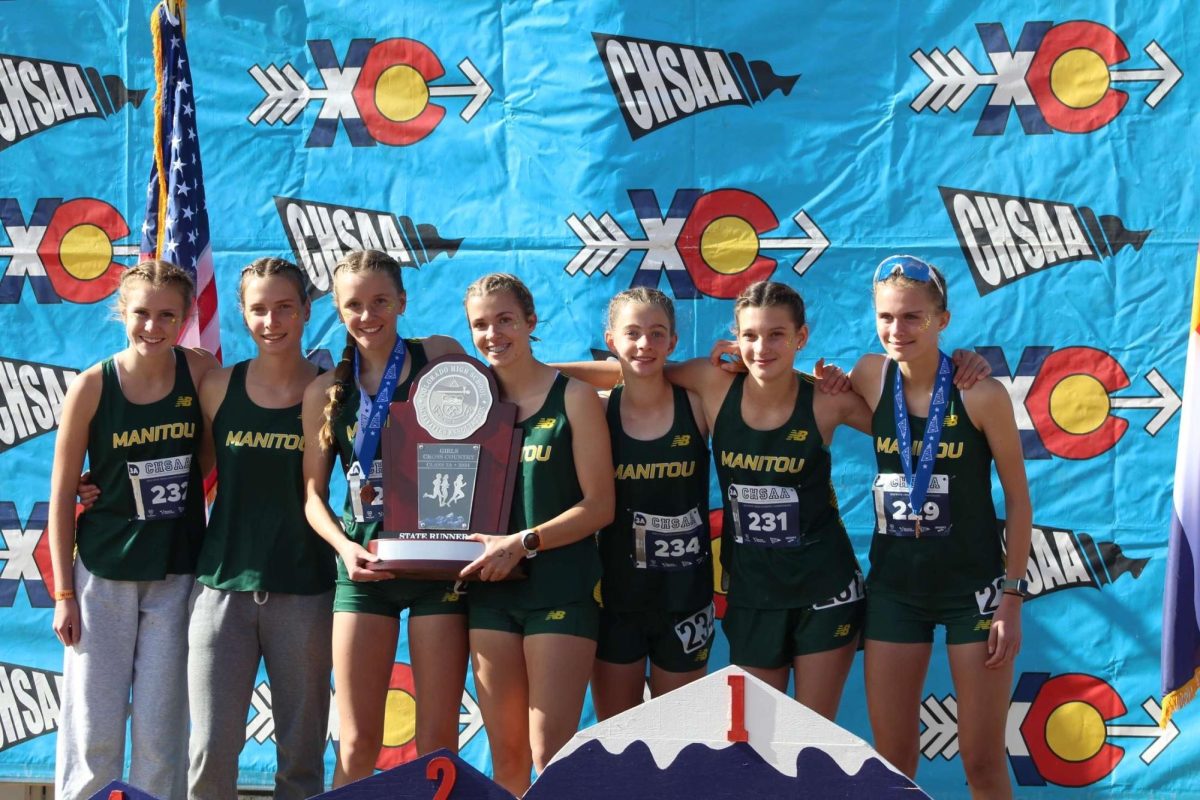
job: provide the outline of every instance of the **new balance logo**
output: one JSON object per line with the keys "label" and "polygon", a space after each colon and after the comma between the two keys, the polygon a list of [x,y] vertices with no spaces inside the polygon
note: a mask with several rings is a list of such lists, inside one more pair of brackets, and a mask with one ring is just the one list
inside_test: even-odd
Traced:
{"label": "new balance logo", "polygon": [[188,408],[192,406],[193,400],[192,396],[178,396],[175,402],[175,408]]}
{"label": "new balance logo", "polygon": [[545,619],[548,621],[560,621],[565,619],[566,611],[560,610],[554,610],[547,613]]}
{"label": "new balance logo", "polygon": [[535,429],[551,429],[555,426],[556,418],[540,418],[534,426]]}
{"label": "new balance logo", "polygon": [[670,447],[684,447],[690,445],[690,437],[689,433],[684,435],[678,435],[674,437],[671,443]]}
{"label": "new balance logo", "polygon": [[807,440],[808,434],[808,430],[793,429],[786,435],[786,441],[803,442]]}

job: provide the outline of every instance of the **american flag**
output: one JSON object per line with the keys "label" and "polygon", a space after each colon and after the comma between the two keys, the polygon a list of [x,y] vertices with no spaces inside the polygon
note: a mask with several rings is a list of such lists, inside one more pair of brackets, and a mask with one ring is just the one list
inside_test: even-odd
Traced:
{"label": "american flag", "polygon": [[176,264],[190,273],[197,287],[196,307],[180,337],[180,345],[201,347],[221,358],[217,296],[195,113],[195,99],[185,42],[184,0],[163,0],[155,9],[151,21],[156,73],[154,159],[147,188],[147,202],[141,250],[143,258],[156,258]]}

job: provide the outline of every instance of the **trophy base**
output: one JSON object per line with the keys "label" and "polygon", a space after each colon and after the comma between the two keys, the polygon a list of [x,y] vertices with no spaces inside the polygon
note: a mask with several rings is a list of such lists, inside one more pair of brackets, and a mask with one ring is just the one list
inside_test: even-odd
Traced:
{"label": "trophy base", "polygon": [[[460,571],[485,552],[485,544],[467,538],[468,534],[445,532],[420,532],[412,533],[382,532],[381,537],[368,543],[368,550],[379,557],[380,561],[369,563],[368,569],[392,573],[399,577],[420,579],[458,581]],[[525,578],[524,565],[518,564],[508,579]],[[466,580],[477,580],[477,576],[469,576]]]}

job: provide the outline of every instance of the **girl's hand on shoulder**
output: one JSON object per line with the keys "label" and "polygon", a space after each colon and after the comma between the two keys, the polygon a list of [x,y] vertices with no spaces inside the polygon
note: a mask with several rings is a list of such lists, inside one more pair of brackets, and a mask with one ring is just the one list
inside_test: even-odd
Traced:
{"label": "girl's hand on shoulder", "polygon": [[381,561],[379,557],[357,543],[347,539],[345,544],[339,549],[339,555],[346,567],[349,578],[354,581],[365,582],[376,582],[391,579],[395,577],[392,573],[370,568],[368,565]]}
{"label": "girl's hand on shoulder", "polygon": [[64,646],[72,646],[78,644],[81,638],[80,614],[77,600],[73,597],[56,601],[52,625],[54,631],[57,637]]}
{"label": "girl's hand on shoulder", "polygon": [[854,390],[849,375],[839,367],[832,364],[826,365],[824,359],[820,357],[814,365],[813,374],[817,390],[825,394],[837,395]]}
{"label": "girl's hand on shoulder", "polygon": [[1021,613],[1022,599],[1014,595],[1006,594],[1001,597],[1000,605],[993,616],[987,644],[989,656],[984,665],[987,669],[1000,669],[1014,663],[1021,646]]}
{"label": "girl's hand on shoulder", "polygon": [[958,388],[963,390],[972,388],[980,381],[990,376],[992,371],[989,363],[980,355],[972,350],[956,349],[951,357],[954,367],[953,383]]}
{"label": "girl's hand on shoulder", "polygon": [[465,579],[476,573],[481,581],[503,581],[526,555],[518,534],[512,534],[504,536],[490,536],[474,533],[467,538],[484,544],[484,553],[460,571],[459,577]]}
{"label": "girl's hand on shoulder", "polygon": [[709,359],[710,364],[732,374],[744,373],[748,371],[741,358],[736,340],[717,340],[710,351]]}

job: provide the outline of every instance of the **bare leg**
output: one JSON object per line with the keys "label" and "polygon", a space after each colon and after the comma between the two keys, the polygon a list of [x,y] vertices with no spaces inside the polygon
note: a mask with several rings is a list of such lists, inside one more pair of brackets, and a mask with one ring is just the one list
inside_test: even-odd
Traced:
{"label": "bare leg", "polygon": [[642,701],[646,684],[645,673],[645,658],[632,663],[620,664],[597,659],[594,661],[591,685],[594,706],[598,720],[602,721],[639,705]]}
{"label": "bare leg", "polygon": [[775,668],[762,668],[737,665],[751,675],[769,684],[778,691],[786,693],[790,672],[787,666]]}
{"label": "bare leg", "polygon": [[835,720],[842,692],[857,649],[856,640],[839,648],[809,655],[797,656],[793,659],[795,674],[795,699],[830,720]]}
{"label": "bare leg", "polygon": [[408,626],[410,660],[412,664],[417,704],[416,719],[416,746],[420,756],[443,747],[458,753],[458,716],[465,682],[468,647],[466,616],[462,614],[410,615]]}
{"label": "bare leg", "polygon": [[524,648],[529,677],[529,738],[535,770],[541,773],[549,761],[574,734],[578,728],[584,697],[596,650],[596,641],[587,638],[562,634],[539,634],[525,637]]}
{"label": "bare leg", "polygon": [[928,668],[932,643],[896,643],[867,639],[865,646],[865,679],[868,708],[875,748],[885,759],[910,778],[915,778],[918,764],[920,698]]}
{"label": "bare leg", "polygon": [[707,671],[704,667],[686,672],[669,672],[651,664],[650,686],[653,698],[674,690],[705,676]]}
{"label": "bare leg", "polygon": [[334,778],[335,787],[373,774],[382,744],[386,700],[395,653],[399,626],[396,618],[366,613],[336,612],[333,624],[333,664],[340,735],[337,768]]}
{"label": "bare leg", "polygon": [[469,632],[475,683],[492,756],[493,778],[497,784],[519,797],[529,788],[532,759],[530,750],[528,682],[522,636],[516,633],[476,628]]}
{"label": "bare leg", "polygon": [[986,642],[948,646],[949,659],[958,702],[958,720],[959,748],[972,798],[976,800],[1010,800],[1012,796],[1011,782],[1005,754],[1005,731],[1013,677],[1013,666],[1011,662],[1000,669],[986,669],[983,664],[988,659]]}

